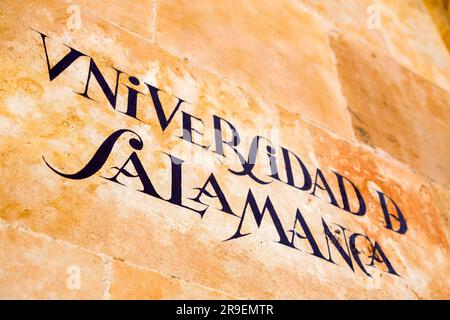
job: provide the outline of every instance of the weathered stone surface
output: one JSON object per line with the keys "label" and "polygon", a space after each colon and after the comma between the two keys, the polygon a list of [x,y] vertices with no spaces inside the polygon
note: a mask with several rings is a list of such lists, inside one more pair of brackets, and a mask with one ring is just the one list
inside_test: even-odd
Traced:
{"label": "weathered stone surface", "polygon": [[[0,299],[101,299],[103,295],[103,263],[100,257],[70,245],[19,231],[0,223]],[[75,282],[73,285],[70,278],[72,266],[79,268],[80,281],[78,286]]]}
{"label": "weathered stone surface", "polygon": [[333,37],[332,41],[338,62],[340,78],[352,117],[352,123],[358,139],[376,148],[380,148],[424,174],[443,184],[450,185],[450,154],[439,150],[450,150],[450,132],[449,128],[450,116],[448,109],[450,102],[450,94],[400,65],[396,61],[377,52],[366,49],[364,44],[341,37]]}
{"label": "weathered stone surface", "polygon": [[432,183],[431,185],[432,189],[427,191],[432,198],[438,209],[441,222],[443,226],[444,231],[446,231],[447,239],[450,243],[450,190],[438,184]]}
{"label": "weathered stone surface", "polygon": [[153,39],[154,15],[155,15],[154,4],[157,2],[153,0],[137,0],[133,1],[113,0],[106,0],[102,1],[94,0],[85,0],[82,4],[90,11],[103,17],[115,23],[116,23],[132,32],[136,33],[150,39]]}
{"label": "weathered stone surface", "polygon": [[425,78],[447,90],[450,91],[450,55],[438,31],[424,5],[421,0],[407,0],[403,1],[391,0],[379,0],[382,14],[382,30],[391,52],[395,59],[404,65]]}
{"label": "weathered stone surface", "polygon": [[153,300],[160,299],[198,299],[204,300],[227,299],[234,299],[238,298],[228,294],[190,283],[180,279],[162,274],[158,272],[147,270],[124,263],[115,261],[113,267],[112,283],[110,293],[112,299],[149,299]]}
{"label": "weathered stone surface", "polygon": [[[24,12],[12,1],[2,1],[0,13],[0,80],[0,140],[0,219],[16,228],[23,227],[126,262],[113,264],[111,297],[132,296],[134,288],[146,297],[223,293],[245,298],[449,298],[449,246],[439,216],[440,205],[433,202],[431,187],[427,180],[385,153],[375,152],[370,146],[353,142],[304,120],[302,110],[286,109],[241,88],[155,46],[149,41],[84,10],[81,28],[73,31],[66,25],[68,1],[50,0],[44,8],[38,0],[29,0],[21,3],[29,9]],[[375,267],[367,267],[370,277],[364,274],[353,259],[354,273],[331,243],[330,250],[334,264],[310,254],[311,249],[306,240],[295,238],[298,250],[278,242],[279,236],[267,212],[259,227],[249,211],[242,232],[251,232],[246,236],[224,242],[236,233],[241,219],[223,211],[217,198],[203,196],[202,200],[210,206],[202,218],[198,213],[138,191],[143,187],[129,166],[129,175],[122,174],[119,179],[123,185],[104,179],[112,177],[132,153],[136,152],[155,188],[167,200],[171,193],[171,165],[166,152],[183,159],[183,204],[204,208],[191,200],[213,172],[234,213],[241,216],[250,187],[260,207],[269,195],[284,229],[294,231],[295,211],[299,208],[324,255],[329,256],[321,218],[328,224],[338,243],[345,245],[345,234],[336,224],[344,226],[347,233],[364,233],[380,244],[399,276],[386,272],[386,265],[373,260]],[[240,152],[248,150],[249,140],[258,134],[269,137],[277,149],[277,160],[282,161],[279,144],[300,155],[314,180],[316,169],[321,168],[341,207],[343,203],[333,170],[351,179],[360,190],[368,204],[365,216],[357,216],[331,205],[326,192],[319,188],[316,196],[268,178],[267,155],[258,158],[255,175],[271,183],[263,185],[246,176],[239,176],[228,171],[241,166],[215,154],[213,115],[229,120],[241,134]],[[196,142],[213,145],[207,150],[181,140],[182,112],[177,112],[169,126],[162,131],[146,87],[142,84],[135,87],[146,95],[138,95],[138,120],[124,115],[130,81],[122,74],[117,107],[114,111],[93,78],[88,94],[96,101],[80,96],[86,82],[89,59],[84,56],[50,82],[41,35],[30,28],[46,33],[49,59],[52,66],[69,51],[65,44],[93,57],[110,85],[114,83],[114,67],[167,91],[160,96],[167,112],[176,101],[169,93],[186,100],[180,110],[204,120],[204,127],[193,119],[194,126],[205,135],[202,142],[196,134]],[[138,151],[127,139],[137,136],[129,132],[120,139],[101,170],[88,178],[77,180],[64,178],[52,171],[42,158],[59,171],[72,174],[83,167],[106,138],[115,131],[124,128],[132,130],[142,138],[145,147]],[[408,230],[404,235],[387,229],[376,193],[373,188],[384,192],[397,202],[407,220]],[[357,243],[357,249],[367,264],[369,255],[376,256],[371,245]],[[443,119],[447,117],[437,102],[429,107],[430,113]],[[339,42],[335,45],[337,52],[358,56]],[[151,281],[160,281],[161,293],[152,289]],[[375,71],[369,69],[362,72],[368,77],[379,77]],[[295,169],[296,183],[302,182],[298,165]],[[311,75],[305,78],[315,85],[321,82]],[[358,202],[352,193],[350,204],[353,209]],[[232,151],[226,146],[226,155],[231,158]],[[286,180],[286,172],[280,171],[281,179]],[[199,292],[205,287],[212,290]]]}
{"label": "weathered stone surface", "polygon": [[338,82],[332,52],[329,46],[326,27],[317,18],[306,12],[294,1],[283,0],[275,2],[268,0],[258,1],[257,5],[252,1],[229,1],[223,0],[206,2],[202,1],[164,0],[158,2],[156,44],[178,56],[187,58],[197,65],[231,80],[246,89],[251,91],[264,98],[269,104],[281,106],[290,111],[299,112],[307,118],[345,137],[352,138],[353,133]]}
{"label": "weathered stone surface", "polygon": [[[437,0],[424,0],[424,3],[429,11],[431,16],[432,17],[441,36],[448,50],[450,50],[450,12],[449,8],[445,9],[445,1]],[[448,2],[447,5],[448,7]]]}
{"label": "weathered stone surface", "polygon": [[[371,153],[365,153],[366,148],[354,148],[343,141],[335,141],[332,148],[327,140],[323,139],[319,130],[313,141],[320,166],[332,168],[348,177],[352,177],[352,181],[363,190],[371,195],[367,197],[372,202],[376,196],[374,189],[379,190],[392,197],[405,215],[408,222],[408,232],[403,236],[395,234],[383,228],[383,219],[379,211],[379,204],[373,202],[368,204],[368,211],[363,219],[368,219],[355,229],[364,231],[371,237],[378,238],[383,245],[389,247],[399,259],[394,263],[400,265],[403,270],[398,273],[406,272],[403,278],[420,282],[423,290],[426,280],[422,282],[427,272],[418,271],[430,268],[428,272],[435,266],[442,262],[443,270],[448,269],[449,263],[448,259],[449,249],[448,241],[445,237],[445,227],[440,220],[438,207],[443,205],[434,201],[432,197],[433,193],[431,185],[423,178],[411,172],[409,168],[400,164],[392,165],[395,161],[385,156],[373,157]],[[435,297],[444,296],[449,297],[449,281],[438,277],[429,282],[435,291],[427,293]],[[395,284],[400,287],[405,284],[405,289],[409,291],[415,299],[424,297],[415,287],[400,281]],[[387,284],[380,284],[381,292],[373,293],[376,298],[384,296],[382,287]],[[383,274],[383,281],[391,281],[386,279]]]}
{"label": "weathered stone surface", "polygon": [[381,11],[373,0],[336,0],[332,1],[326,0],[297,0],[301,3],[321,17],[330,30],[335,30],[356,37],[370,47],[375,47],[380,50],[384,49],[388,49],[382,33],[379,22],[381,21],[380,16]]}

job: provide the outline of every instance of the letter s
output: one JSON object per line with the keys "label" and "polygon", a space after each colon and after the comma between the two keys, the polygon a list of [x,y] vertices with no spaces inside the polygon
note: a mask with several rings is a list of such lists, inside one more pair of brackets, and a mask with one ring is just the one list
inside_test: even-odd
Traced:
{"label": "letter s", "polygon": [[77,173],[71,174],[62,173],[54,168],[48,163],[44,157],[42,157],[47,166],[53,171],[59,175],[66,178],[78,180],[87,178],[91,176],[101,169],[104,164],[108,158],[116,142],[123,133],[128,132],[132,133],[138,137],[138,139],[132,138],[128,141],[131,147],[136,150],[141,150],[143,147],[143,142],[141,138],[138,134],[133,131],[126,129],[122,129],[114,132],[103,142],[89,162],[79,171]]}

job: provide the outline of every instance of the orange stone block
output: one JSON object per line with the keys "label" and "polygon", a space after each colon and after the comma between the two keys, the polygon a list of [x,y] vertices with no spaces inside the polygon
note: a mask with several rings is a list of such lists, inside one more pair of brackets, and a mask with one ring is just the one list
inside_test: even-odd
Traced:
{"label": "orange stone block", "polygon": [[105,0],[101,1],[93,0],[84,0],[83,4],[87,10],[105,18],[114,23],[132,32],[147,38],[149,39],[153,39],[153,30],[154,26],[153,22],[155,18],[154,0],[137,0],[133,1],[113,0]]}
{"label": "orange stone block", "polygon": [[[71,259],[65,257],[79,251],[97,258],[100,272],[94,276],[106,297],[225,297],[270,299],[329,298],[341,299],[392,298],[449,298],[449,243],[441,220],[443,203],[436,203],[433,187],[421,173],[446,179],[443,151],[431,159],[418,151],[430,130],[449,131],[441,124],[449,119],[443,108],[447,98],[445,93],[387,58],[370,55],[372,48],[332,38],[340,66],[338,75],[325,26],[321,21],[291,1],[282,6],[263,0],[259,8],[240,1],[235,16],[231,4],[221,1],[204,5],[194,2],[180,10],[176,2],[158,2],[162,21],[158,31],[164,40],[164,24],[172,28],[166,39],[182,37],[183,33],[170,24],[180,20],[201,50],[186,61],[166,45],[145,38],[83,8],[79,30],[67,23],[69,2],[60,0],[16,2],[3,0],[0,5],[0,106],[0,220],[12,228],[45,235],[41,243],[63,248],[43,251],[59,268]],[[376,138],[382,124],[376,122],[365,127],[377,144],[351,140],[353,127],[342,114],[340,80],[349,99],[349,108],[365,121],[390,120],[383,108],[383,93],[399,121],[386,122],[393,134],[424,160],[396,156],[397,149],[380,152],[381,138]],[[233,155],[238,152],[254,166],[250,175]],[[319,111],[320,126],[306,120],[308,110]],[[40,271],[36,277],[44,282],[57,281]],[[431,144],[447,151],[443,137]],[[9,261],[16,251],[8,249],[0,251]],[[422,134],[405,139],[411,128]],[[91,251],[108,257],[106,265]],[[26,296],[37,289],[23,285]],[[249,160],[257,140],[258,155]],[[369,111],[360,111],[361,101],[368,104]],[[219,145],[224,147],[226,158],[218,152]],[[207,19],[209,11],[222,13]],[[211,25],[211,34],[199,32]],[[274,97],[287,103],[274,104]],[[230,29],[212,24],[215,20]],[[234,126],[240,139],[232,136]],[[229,39],[226,47],[219,38]],[[410,96],[421,103],[411,104]],[[208,46],[202,37],[211,38]],[[406,111],[416,115],[407,118]],[[224,30],[236,30],[229,35]]]}
{"label": "orange stone block", "polygon": [[368,50],[363,43],[345,39],[345,37],[333,37],[332,42],[339,65],[339,73],[343,89],[348,101],[348,106],[352,116],[352,123],[358,140],[372,146],[383,150],[425,175],[445,185],[450,186],[450,154],[444,150],[450,150],[450,132],[448,128],[450,121],[448,110],[450,103],[450,93],[417,75],[399,64],[394,60],[376,51]]}
{"label": "orange stone block", "polygon": [[197,299],[201,300],[228,299],[237,299],[234,296],[205,287],[171,276],[137,267],[132,266],[123,262],[114,261],[113,268],[112,283],[110,291],[111,299],[149,299],[153,300],[166,299]]}
{"label": "orange stone block", "polygon": [[262,98],[273,107],[280,106],[291,112],[297,112],[309,119],[347,138],[353,138],[350,120],[340,89],[333,56],[327,37],[327,29],[321,21],[306,11],[294,1],[281,0],[276,2],[269,0],[255,1],[207,1],[163,0],[158,2],[156,44],[174,54],[190,60],[195,64],[231,81]]}
{"label": "orange stone block", "polygon": [[377,48],[379,50],[388,50],[387,45],[384,39],[381,29],[382,23],[380,6],[377,6],[377,2],[372,0],[336,0],[332,1],[326,0],[300,0],[300,2],[315,13],[322,18],[324,22],[332,32],[336,31],[354,37],[363,42],[368,46]]}
{"label": "orange stone block", "polygon": [[383,33],[392,55],[395,59],[408,68],[430,81],[449,91],[450,91],[450,55],[440,35],[438,30],[425,6],[423,2],[419,0],[406,0],[402,1],[392,0],[379,0],[382,16],[382,29]]}
{"label": "orange stone block", "polygon": [[17,230],[0,223],[0,299],[101,299],[103,295],[103,260],[98,256],[65,243]]}

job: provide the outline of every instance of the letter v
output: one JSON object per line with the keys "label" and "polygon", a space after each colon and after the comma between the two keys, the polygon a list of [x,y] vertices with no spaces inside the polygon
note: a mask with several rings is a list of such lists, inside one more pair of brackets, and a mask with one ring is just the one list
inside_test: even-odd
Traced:
{"label": "letter v", "polygon": [[77,59],[82,56],[86,55],[66,45],[71,51],[67,54],[51,68],[50,65],[47,48],[46,43],[46,39],[48,36],[36,30],[32,29],[40,34],[43,42],[48,70],[49,76],[50,81],[54,80],[57,77],[66,69]]}
{"label": "letter v", "polygon": [[180,98],[176,97],[178,101],[175,107],[170,115],[168,119],[167,118],[163,109],[158,93],[161,89],[155,87],[149,84],[145,83],[149,89],[154,107],[157,114],[160,125],[163,132],[167,128],[176,113],[181,105],[185,101]]}

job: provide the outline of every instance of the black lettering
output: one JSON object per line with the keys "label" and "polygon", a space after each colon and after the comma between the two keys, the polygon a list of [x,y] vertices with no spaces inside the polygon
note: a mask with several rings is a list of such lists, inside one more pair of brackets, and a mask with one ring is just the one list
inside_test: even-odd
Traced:
{"label": "black lettering", "polygon": [[[199,191],[198,195],[194,198],[190,199],[208,207],[202,211],[201,216],[202,216],[209,206],[201,202],[200,198],[204,195],[211,198],[217,198],[221,204],[221,208],[220,210],[231,215],[236,216],[233,212],[220,186],[217,181],[217,180],[213,174],[211,174],[205,183],[202,188],[194,188]],[[211,186],[215,194],[213,194],[207,190],[207,186]]]}
{"label": "black lettering", "polygon": [[138,139],[132,138],[128,141],[131,147],[136,150],[141,150],[143,147],[143,142],[141,138],[138,134],[133,131],[126,129],[122,129],[117,131],[112,134],[103,142],[89,162],[82,169],[76,173],[72,174],[63,173],[59,171],[54,168],[48,163],[43,156],[43,159],[47,166],[53,171],[59,175],[66,178],[78,180],[87,178],[91,176],[101,169],[104,164],[108,158],[116,142],[120,137],[123,134],[127,132],[132,133],[138,137]]}
{"label": "black lettering", "polygon": [[152,100],[159,122],[162,130],[163,132],[167,128],[171,121],[183,102],[186,102],[180,98],[176,97],[174,97],[178,100],[172,112],[168,119],[167,117],[162,106],[159,96],[158,92],[162,90],[151,85],[146,83],[147,86],[151,95]]}
{"label": "black lettering", "polygon": [[[377,191],[379,197],[380,203],[384,216],[386,224],[385,228],[389,229],[400,234],[405,234],[407,231],[407,225],[406,220],[403,215],[399,207],[398,206],[390,197],[379,191]],[[397,215],[394,214],[389,212],[388,205],[386,199],[390,200],[394,206],[396,211]],[[391,219],[392,218],[394,218],[399,224],[398,228],[394,229]]]}
{"label": "black lettering", "polygon": [[[328,194],[330,199],[330,203],[334,206],[339,207],[339,206],[334,195],[321,170],[317,168],[314,184],[313,190],[312,190],[311,194],[317,197],[316,193],[316,189],[318,188],[322,190],[327,191]],[[318,183],[318,179],[320,179],[323,185],[322,187]]]}
{"label": "black lettering", "polygon": [[[352,181],[336,172],[333,171],[337,178],[342,199],[343,205],[342,209],[355,215],[362,216],[364,215],[366,211],[366,207],[365,202],[360,191],[359,190]],[[348,197],[347,191],[345,185],[344,181],[346,181],[352,186],[355,193],[357,197],[359,202],[359,206],[358,210],[354,211],[351,210]]]}
{"label": "black lettering", "polygon": [[49,78],[50,81],[54,80],[57,77],[65,70],[75,61],[80,57],[85,55],[77,50],[70,47],[66,45],[65,46],[70,49],[70,52],[67,54],[52,67],[51,68],[50,63],[46,43],[46,39],[48,36],[38,31],[34,30],[40,34],[42,39],[45,53],[47,66],[48,70]]}
{"label": "black lettering", "polygon": [[271,201],[269,197],[267,197],[263,207],[262,212],[258,207],[257,203],[250,189],[249,190],[248,194],[244,208],[238,228],[235,234],[225,241],[239,238],[245,236],[249,235],[251,233],[242,234],[241,230],[246,214],[249,205],[251,209],[258,228],[260,227],[266,210],[267,210],[277,231],[280,238],[278,242],[287,246],[294,247],[288,239],[280,220]]}

